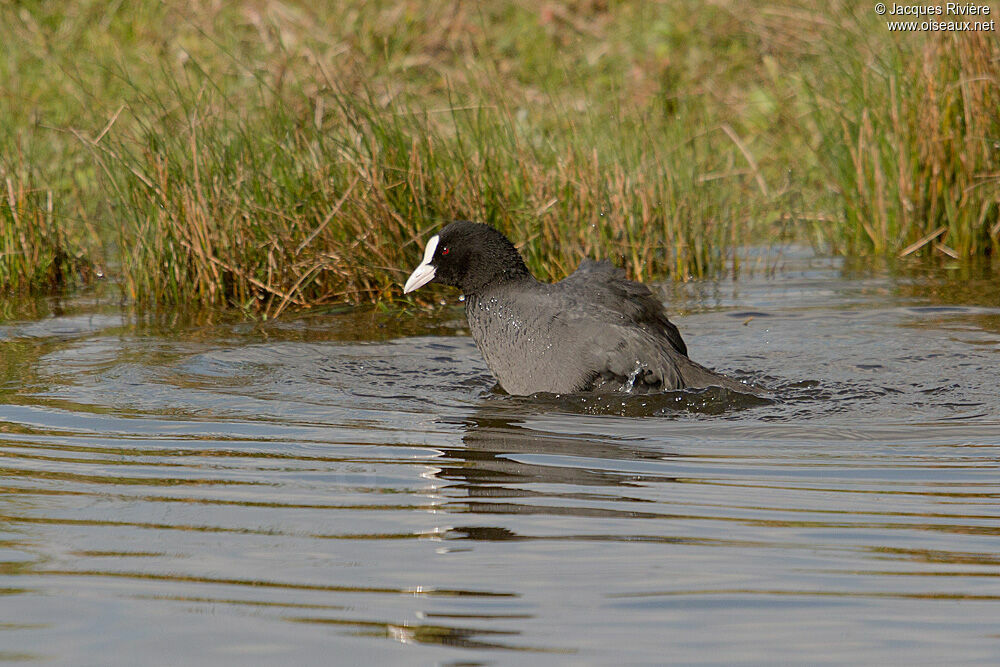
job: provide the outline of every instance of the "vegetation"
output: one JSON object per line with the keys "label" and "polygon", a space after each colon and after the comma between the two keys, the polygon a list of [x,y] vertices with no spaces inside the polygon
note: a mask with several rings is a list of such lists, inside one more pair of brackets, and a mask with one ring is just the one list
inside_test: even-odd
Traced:
{"label": "vegetation", "polygon": [[22,170],[9,173],[0,166],[0,185],[3,202],[0,206],[0,285],[15,291],[34,289],[55,289],[69,283],[85,280],[93,271],[93,264],[87,260],[77,237],[80,232],[56,219],[52,190],[32,187],[32,176]]}
{"label": "vegetation", "polygon": [[915,48],[912,33],[897,37],[901,42],[870,49],[856,24],[850,24],[831,64],[835,67],[814,78],[810,91],[820,163],[840,196],[839,229],[827,237],[834,246],[854,255],[864,252],[937,255],[958,259],[995,255],[1000,248],[1000,40],[995,32],[932,33]]}
{"label": "vegetation", "polygon": [[82,281],[106,264],[130,300],[232,306],[274,318],[289,307],[393,298],[431,230],[456,217],[491,222],[523,242],[530,267],[543,278],[561,278],[585,255],[617,257],[640,279],[704,276],[731,267],[738,247],[792,237],[845,253],[965,258],[996,253],[1000,237],[1000,49],[995,33],[889,34],[879,16],[852,3],[649,3],[641,2],[463,3],[351,0],[323,5],[274,0],[247,2],[26,3],[0,0],[0,146],[0,226],[0,291]]}

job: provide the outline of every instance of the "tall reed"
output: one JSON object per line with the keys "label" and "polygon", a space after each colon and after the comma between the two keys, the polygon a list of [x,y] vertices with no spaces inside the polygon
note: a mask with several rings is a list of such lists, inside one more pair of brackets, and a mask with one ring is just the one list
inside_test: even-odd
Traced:
{"label": "tall reed", "polygon": [[813,79],[809,93],[816,133],[815,152],[840,197],[841,224],[828,236],[834,247],[851,254],[877,253],[967,258],[997,253],[1000,247],[1000,42],[994,33],[978,32],[883,35],[883,42],[869,47],[871,29],[852,22],[847,33],[854,38],[827,37],[837,47],[830,71]]}
{"label": "tall reed", "polygon": [[86,282],[93,269],[83,245],[75,235],[68,234],[58,220],[53,191],[35,186],[32,177],[25,169],[0,162],[0,295],[21,292],[45,290]]}
{"label": "tall reed", "polygon": [[323,80],[307,79],[281,93],[261,85],[240,98],[238,111],[208,78],[196,82],[169,81],[170,97],[147,97],[133,119],[137,130],[87,142],[109,186],[107,190],[121,216],[122,279],[130,299],[237,306],[275,317],[288,307],[335,301],[356,302],[398,294],[398,283],[419,256],[421,238],[452,218],[474,219],[495,224],[523,243],[529,264],[542,278],[562,278],[586,254],[618,257],[639,279],[666,275],[701,276],[721,269],[734,242],[734,225],[747,226],[737,184],[700,178],[706,171],[724,171],[737,159],[734,146],[723,134],[692,140],[684,137],[683,123],[673,130],[662,122],[623,128],[613,141],[597,140],[593,119],[572,117],[564,110],[544,110],[564,115],[567,126],[556,139],[539,136],[508,107],[453,108],[431,115],[409,100],[386,107],[369,91],[353,94]]}

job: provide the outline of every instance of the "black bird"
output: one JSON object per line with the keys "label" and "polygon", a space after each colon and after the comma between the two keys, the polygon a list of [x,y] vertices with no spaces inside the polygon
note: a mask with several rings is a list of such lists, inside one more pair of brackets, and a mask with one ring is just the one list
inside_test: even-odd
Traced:
{"label": "black bird", "polygon": [[465,298],[466,312],[472,336],[501,387],[510,394],[594,392],[644,393],[685,388],[716,386],[753,394],[756,390],[688,359],[686,346],[676,326],[669,321],[662,304],[645,285],[625,279],[625,272],[606,261],[584,260],[575,272],[558,283],[541,283],[532,276],[514,245],[500,232],[486,224],[458,221],[450,223],[428,241],[422,261],[405,282],[404,294],[433,281],[460,288]]}

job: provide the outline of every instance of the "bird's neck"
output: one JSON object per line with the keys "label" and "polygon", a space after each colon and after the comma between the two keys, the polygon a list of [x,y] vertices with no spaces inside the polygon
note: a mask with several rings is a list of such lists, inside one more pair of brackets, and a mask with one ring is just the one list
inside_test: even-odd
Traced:
{"label": "bird's neck", "polygon": [[519,256],[516,263],[507,263],[506,267],[492,274],[477,276],[477,280],[469,280],[460,287],[466,296],[480,296],[501,288],[537,284],[537,281],[527,268]]}

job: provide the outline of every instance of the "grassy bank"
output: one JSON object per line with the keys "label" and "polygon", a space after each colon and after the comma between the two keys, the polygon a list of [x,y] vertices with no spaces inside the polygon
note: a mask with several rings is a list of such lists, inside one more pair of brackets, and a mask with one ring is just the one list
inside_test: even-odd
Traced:
{"label": "grassy bank", "polygon": [[[0,0],[0,39],[10,46],[0,63],[0,142],[18,149],[0,156],[4,180],[0,286],[18,289],[85,277],[87,262],[110,267],[130,300],[231,306],[273,317],[292,307],[397,297],[399,281],[418,258],[422,239],[448,219],[465,218],[494,223],[522,242],[531,268],[543,278],[561,278],[585,255],[617,257],[640,280],[711,275],[730,265],[735,247],[793,237],[844,252],[959,258],[996,253],[1000,191],[997,101],[1000,64],[996,35],[890,35],[874,13],[844,5],[713,3],[549,3],[541,8],[513,3],[342,2],[316,10],[290,1],[228,4],[137,2],[31,6]],[[25,229],[38,236],[37,251],[25,252]]]}

